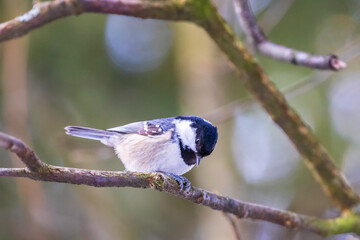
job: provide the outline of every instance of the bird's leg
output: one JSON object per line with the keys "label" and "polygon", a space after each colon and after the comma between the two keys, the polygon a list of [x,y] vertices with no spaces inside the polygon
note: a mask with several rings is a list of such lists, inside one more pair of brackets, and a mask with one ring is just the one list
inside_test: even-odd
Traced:
{"label": "bird's leg", "polygon": [[174,179],[178,182],[180,189],[181,192],[186,192],[190,190],[191,186],[191,182],[186,178],[182,176],[177,175],[169,172],[159,171],[156,172],[164,174]]}

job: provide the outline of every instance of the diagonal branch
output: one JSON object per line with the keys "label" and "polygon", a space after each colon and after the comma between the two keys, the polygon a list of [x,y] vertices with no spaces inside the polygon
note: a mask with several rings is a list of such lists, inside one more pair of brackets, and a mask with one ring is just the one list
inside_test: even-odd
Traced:
{"label": "diagonal branch", "polygon": [[[43,181],[65,183],[98,187],[120,187],[149,188],[166,192],[194,203],[203,205],[222,212],[233,214],[239,218],[255,220],[263,220],[292,229],[300,229],[324,236],[349,232],[360,233],[360,218],[356,216],[349,216],[332,219],[320,219],[283,210],[275,209],[255,204],[243,202],[227,197],[222,196],[196,187],[191,187],[189,191],[184,192],[179,190],[179,186],[175,179],[163,174],[159,173],[122,172],[116,171],[102,171],[62,167],[54,166],[45,164],[34,154],[18,154],[18,155],[27,168],[0,168],[0,177],[21,177],[28,178],[39,181]],[[1,142],[0,146],[10,150],[7,146],[14,144],[18,147],[15,153],[33,151],[20,140],[6,134],[1,133]],[[34,165],[34,159],[42,171],[32,170]]]}
{"label": "diagonal branch", "polygon": [[311,68],[326,70],[340,70],[346,67],[346,63],[340,60],[336,55],[330,54],[325,56],[319,55],[315,55],[293,49],[280,45],[274,43],[268,40],[260,27],[257,25],[256,20],[252,13],[249,5],[248,0],[234,0],[235,11],[240,22],[243,27],[244,31],[251,41],[256,50],[262,54],[269,57],[282,61],[291,63],[295,65],[299,65]]}
{"label": "diagonal branch", "polygon": [[325,193],[329,195],[337,206],[345,212],[359,205],[360,201],[359,196],[354,193],[351,187],[338,169],[325,149],[318,141],[312,131],[288,104],[282,94],[274,85],[266,74],[246,49],[243,44],[235,35],[214,7],[209,0],[90,0],[56,0],[36,4],[32,10],[21,16],[7,22],[0,24],[0,41],[2,41],[20,36],[49,22],[56,19],[85,12],[109,13],[126,15],[143,18],[165,19],[172,20],[187,20],[195,23],[204,28],[230,60],[239,74],[241,80],[247,88],[272,118],[285,132],[303,157],[307,166],[321,185]]}
{"label": "diagonal branch", "polygon": [[39,160],[39,159],[33,151],[20,140],[4,133],[0,133],[0,147],[4,148],[16,154],[31,171],[36,172],[41,171],[41,170],[46,168],[47,166],[46,164]]}
{"label": "diagonal branch", "polygon": [[336,166],[333,160],[326,150],[319,142],[310,128],[289,105],[281,92],[274,85],[264,71],[252,57],[238,38],[237,38],[212,5],[209,4],[208,8],[204,11],[207,15],[206,19],[197,23],[203,27],[214,40],[234,65],[240,75],[240,79],[255,98],[268,113],[273,120],[288,136],[304,159],[308,167],[327,195],[329,195],[338,207],[343,210],[348,210],[359,205],[360,201],[359,196],[355,194],[351,187],[342,174]]}

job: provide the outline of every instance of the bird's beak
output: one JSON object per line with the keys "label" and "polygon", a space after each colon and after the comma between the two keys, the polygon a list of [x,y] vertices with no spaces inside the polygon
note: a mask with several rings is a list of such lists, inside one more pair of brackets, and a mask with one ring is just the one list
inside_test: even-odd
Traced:
{"label": "bird's beak", "polygon": [[197,168],[199,166],[201,159],[201,157],[200,156],[196,156],[196,162]]}

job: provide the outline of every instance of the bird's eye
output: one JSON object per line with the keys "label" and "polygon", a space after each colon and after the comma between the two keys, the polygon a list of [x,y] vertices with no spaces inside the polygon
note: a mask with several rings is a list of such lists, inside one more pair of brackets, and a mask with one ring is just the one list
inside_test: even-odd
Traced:
{"label": "bird's eye", "polygon": [[200,143],[200,139],[196,139],[195,143],[198,145]]}

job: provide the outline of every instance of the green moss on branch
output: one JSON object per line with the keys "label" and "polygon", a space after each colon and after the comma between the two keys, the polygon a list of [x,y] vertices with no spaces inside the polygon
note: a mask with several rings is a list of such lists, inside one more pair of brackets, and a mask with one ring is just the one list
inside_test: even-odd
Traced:
{"label": "green moss on branch", "polygon": [[191,13],[194,15],[192,20],[204,28],[230,60],[239,74],[241,80],[247,88],[275,122],[279,125],[293,143],[304,159],[308,167],[325,191],[339,208],[345,211],[350,209],[357,205],[360,201],[359,196],[355,194],[341,173],[335,165],[333,160],[322,145],[318,141],[309,126],[307,126],[297,113],[291,108],[280,91],[276,87],[249,52],[245,48],[243,44],[235,35],[223,19],[209,1],[205,0],[201,0],[201,4],[194,4],[194,9]]}

